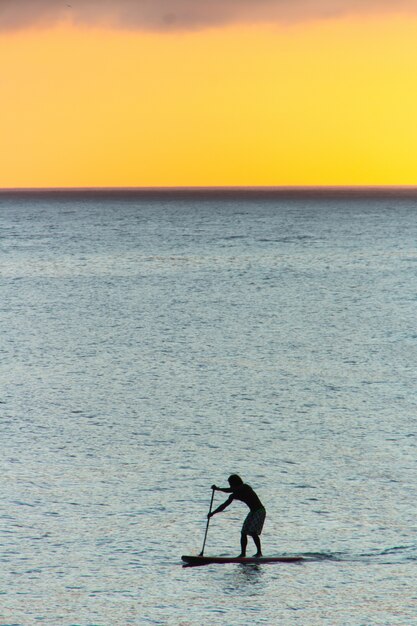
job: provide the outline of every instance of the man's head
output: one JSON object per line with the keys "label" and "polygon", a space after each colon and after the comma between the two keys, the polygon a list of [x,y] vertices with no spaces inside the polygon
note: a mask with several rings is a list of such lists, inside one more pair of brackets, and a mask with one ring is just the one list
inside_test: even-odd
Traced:
{"label": "man's head", "polygon": [[234,474],[230,476],[229,475],[228,481],[231,488],[236,488],[243,484],[243,480],[238,475]]}

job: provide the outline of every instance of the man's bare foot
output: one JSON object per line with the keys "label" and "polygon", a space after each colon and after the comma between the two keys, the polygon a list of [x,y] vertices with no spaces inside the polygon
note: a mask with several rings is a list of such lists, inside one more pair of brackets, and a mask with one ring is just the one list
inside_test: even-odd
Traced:
{"label": "man's bare foot", "polygon": [[259,558],[263,556],[261,552],[257,552],[257,553],[253,555],[253,558]]}
{"label": "man's bare foot", "polygon": [[244,553],[242,553],[238,555],[237,558],[246,558],[246,554]]}

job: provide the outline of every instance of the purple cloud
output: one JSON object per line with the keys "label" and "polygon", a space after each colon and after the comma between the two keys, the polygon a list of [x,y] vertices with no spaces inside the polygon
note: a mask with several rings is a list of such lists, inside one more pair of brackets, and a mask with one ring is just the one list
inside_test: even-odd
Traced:
{"label": "purple cloud", "polygon": [[417,0],[0,0],[0,29],[14,29],[34,25],[50,25],[68,19],[75,23],[90,25],[102,25],[153,30],[181,30],[196,29],[238,22],[288,22],[339,17],[350,14],[381,13],[417,13]]}

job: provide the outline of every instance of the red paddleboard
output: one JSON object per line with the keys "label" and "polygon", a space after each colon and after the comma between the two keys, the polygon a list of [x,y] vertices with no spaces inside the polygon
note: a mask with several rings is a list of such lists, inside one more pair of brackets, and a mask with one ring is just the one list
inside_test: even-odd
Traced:
{"label": "red paddleboard", "polygon": [[299,556],[261,557],[227,557],[205,556],[193,556],[183,555],[181,558],[184,563],[189,566],[199,566],[211,564],[225,564],[229,563],[244,564],[257,564],[280,563],[294,563],[304,561],[303,557]]}

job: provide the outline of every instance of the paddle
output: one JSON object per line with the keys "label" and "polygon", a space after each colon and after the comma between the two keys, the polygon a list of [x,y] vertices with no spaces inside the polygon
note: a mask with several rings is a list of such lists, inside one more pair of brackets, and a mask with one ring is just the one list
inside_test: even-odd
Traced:
{"label": "paddle", "polygon": [[[208,516],[207,521],[207,523],[205,533],[203,544],[201,552],[199,556],[203,556],[208,530],[210,518]],[[212,507],[214,496],[215,489],[212,489],[212,493],[209,510],[209,514],[207,515],[210,515],[212,508]]]}

